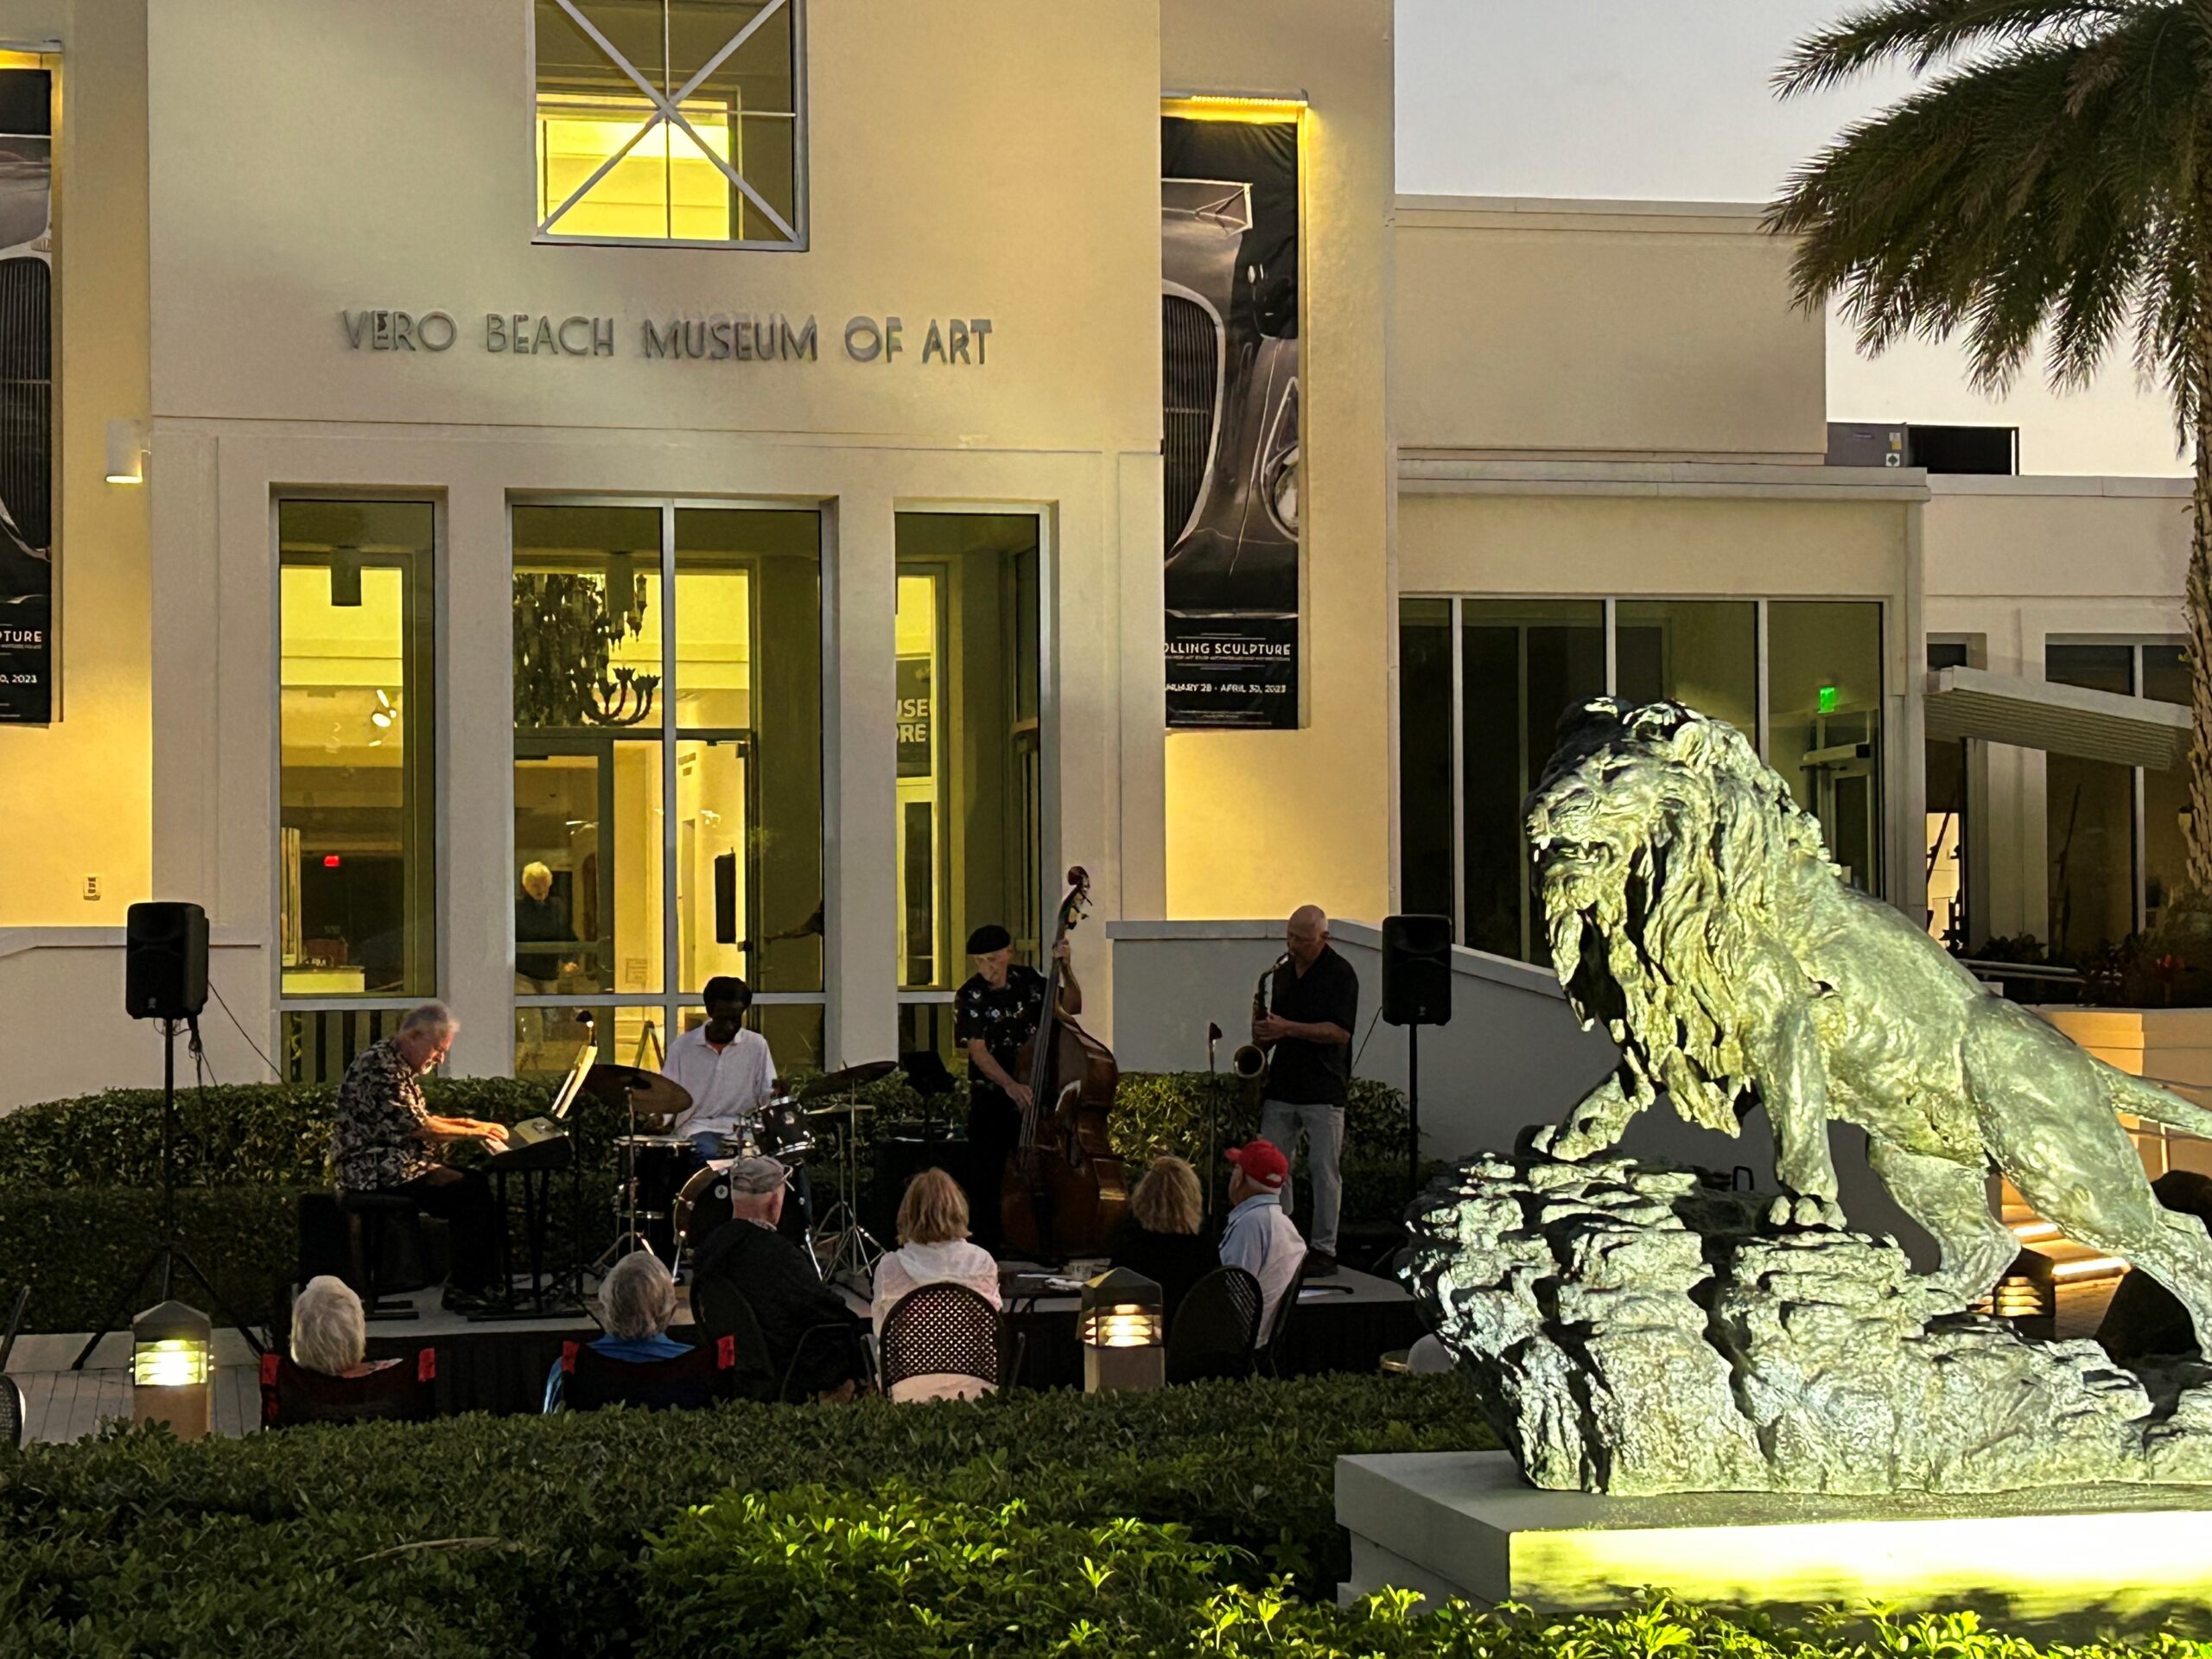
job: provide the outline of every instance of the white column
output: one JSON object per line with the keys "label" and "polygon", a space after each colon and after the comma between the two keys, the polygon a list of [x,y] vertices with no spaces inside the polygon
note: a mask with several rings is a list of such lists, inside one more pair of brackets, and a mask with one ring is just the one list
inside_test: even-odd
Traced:
{"label": "white column", "polygon": [[872,488],[846,493],[824,517],[824,556],[826,985],[829,995],[825,1059],[830,1067],[894,1057],[897,1050],[896,723],[896,562],[894,502],[888,492]]}
{"label": "white column", "polygon": [[513,1057],[512,934],[515,880],[512,863],[512,734],[511,553],[504,488],[496,479],[474,477],[454,485],[445,504],[437,568],[440,683],[439,830],[442,991],[462,1021],[447,1070],[456,1076],[510,1076]]}
{"label": "white column", "polygon": [[216,900],[219,804],[218,688],[223,655],[219,619],[217,442],[212,436],[156,427],[151,446],[158,458],[148,485],[151,524],[152,898],[200,901],[218,924],[258,924],[260,917],[225,915]]}

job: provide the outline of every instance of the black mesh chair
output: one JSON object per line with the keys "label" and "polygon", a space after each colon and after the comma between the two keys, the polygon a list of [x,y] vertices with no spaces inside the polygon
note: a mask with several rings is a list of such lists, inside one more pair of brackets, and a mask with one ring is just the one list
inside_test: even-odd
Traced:
{"label": "black mesh chair", "polygon": [[664,1359],[647,1361],[623,1360],[601,1354],[589,1345],[572,1341],[563,1344],[561,1401],[570,1410],[590,1410],[617,1404],[650,1410],[702,1408],[730,1395],[735,1358],[734,1339],[724,1338]]}
{"label": "black mesh chair", "polygon": [[1262,1295],[1257,1279],[1244,1268],[1225,1265],[1198,1279],[1176,1310],[1168,1331],[1165,1364],[1167,1382],[1179,1383],[1209,1378],[1236,1378],[1250,1374],[1258,1341]]}
{"label": "black mesh chair", "polygon": [[757,1317],[741,1292],[726,1275],[716,1274],[695,1279],[690,1294],[697,1342],[718,1344],[727,1339],[730,1345],[730,1388],[740,1398],[798,1403],[792,1385],[802,1358],[823,1344],[853,1342],[856,1328],[846,1323],[823,1323],[804,1331],[787,1363],[778,1370]]}
{"label": "black mesh chair", "polygon": [[271,1351],[262,1356],[260,1374],[263,1428],[276,1429],[306,1423],[347,1423],[371,1421],[424,1421],[435,1414],[435,1349],[420,1349],[411,1361],[403,1360],[355,1377],[332,1376],[303,1369],[282,1352]]}
{"label": "black mesh chair", "polygon": [[18,1385],[3,1373],[31,1293],[28,1284],[20,1290],[13,1306],[3,1338],[0,1338],[0,1442],[16,1446],[22,1446],[26,1421],[25,1400]]}
{"label": "black mesh chair", "polygon": [[1263,1335],[1256,1361],[1272,1376],[1281,1377],[1287,1349],[1286,1338],[1306,1278],[1306,1258],[1303,1255],[1294,1279],[1274,1311],[1273,1319]]}
{"label": "black mesh chair", "polygon": [[1003,1329],[1001,1313],[984,1297],[964,1285],[940,1282],[919,1286],[900,1299],[887,1312],[878,1338],[880,1383],[887,1395],[897,1384],[918,1376],[944,1375],[971,1378],[990,1389],[998,1388],[1005,1378]]}

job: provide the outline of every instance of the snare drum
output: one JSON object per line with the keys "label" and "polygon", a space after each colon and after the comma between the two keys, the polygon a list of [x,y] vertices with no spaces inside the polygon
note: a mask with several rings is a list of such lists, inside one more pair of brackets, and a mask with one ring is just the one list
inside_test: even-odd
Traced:
{"label": "snare drum", "polygon": [[757,1141],[759,1152],[793,1166],[803,1163],[816,1147],[808,1117],[791,1096],[775,1096],[762,1104],[747,1124],[748,1138]]}

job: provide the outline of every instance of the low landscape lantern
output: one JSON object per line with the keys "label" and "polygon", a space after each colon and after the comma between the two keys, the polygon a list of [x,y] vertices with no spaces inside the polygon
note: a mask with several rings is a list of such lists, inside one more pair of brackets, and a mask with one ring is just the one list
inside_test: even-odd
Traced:
{"label": "low landscape lantern", "polygon": [[1089,1281],[1084,1287],[1079,1305],[1078,1333],[1084,1350],[1085,1392],[1120,1389],[1147,1391],[1160,1389],[1165,1381],[1163,1291],[1159,1284],[1130,1270],[1117,1268]]}
{"label": "low landscape lantern", "polygon": [[172,1299],[139,1313],[133,1323],[133,1421],[165,1422],[180,1439],[204,1438],[210,1427],[212,1325],[207,1314]]}

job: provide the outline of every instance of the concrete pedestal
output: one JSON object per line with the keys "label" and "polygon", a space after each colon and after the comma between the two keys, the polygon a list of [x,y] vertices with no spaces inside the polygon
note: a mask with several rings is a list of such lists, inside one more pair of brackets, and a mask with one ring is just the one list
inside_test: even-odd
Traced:
{"label": "concrete pedestal", "polygon": [[1910,1607],[1979,1608],[2024,1634],[2080,1636],[2102,1626],[2142,1626],[2179,1607],[2200,1621],[2212,1607],[2212,1487],[2089,1485],[1973,1497],[1925,1495],[1855,1497],[1750,1493],[1621,1497],[1537,1490],[1527,1484],[1506,1452],[1355,1456],[1338,1460],[1336,1516],[1351,1535],[1352,1564],[1347,1600],[1388,1585],[1489,1605],[1509,1599],[1549,1610],[1610,1610],[1634,1601],[1642,1586],[1663,1587],[1696,1603],[1777,1611],[1875,1599]]}

